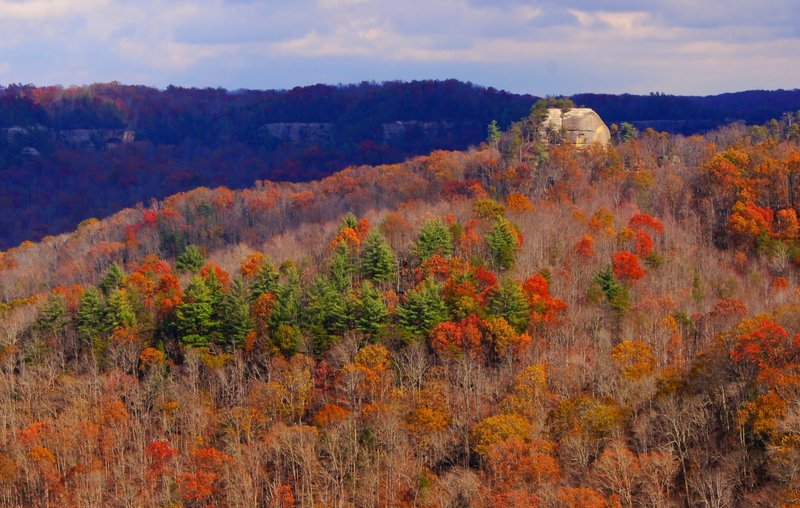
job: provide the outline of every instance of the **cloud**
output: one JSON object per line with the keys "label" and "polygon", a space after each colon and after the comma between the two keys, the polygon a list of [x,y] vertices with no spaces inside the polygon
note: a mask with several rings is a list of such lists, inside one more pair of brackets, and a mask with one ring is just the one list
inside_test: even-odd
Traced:
{"label": "cloud", "polygon": [[34,0],[22,2],[21,1],[0,1],[0,20],[34,20],[62,18],[68,16],[89,14],[94,10],[108,4],[110,0]]}
{"label": "cloud", "polygon": [[800,16],[794,0],[772,0],[768,6],[747,0],[656,0],[646,3],[630,0],[405,0],[293,0],[60,0],[0,1],[0,46],[6,66],[0,77],[17,82],[73,84],[112,79],[161,86],[171,83],[186,85],[266,88],[314,82],[355,82],[366,80],[455,77],[493,86],[534,93],[571,93],[580,91],[705,93],[748,88],[794,87],[800,82],[800,68],[797,64]]}

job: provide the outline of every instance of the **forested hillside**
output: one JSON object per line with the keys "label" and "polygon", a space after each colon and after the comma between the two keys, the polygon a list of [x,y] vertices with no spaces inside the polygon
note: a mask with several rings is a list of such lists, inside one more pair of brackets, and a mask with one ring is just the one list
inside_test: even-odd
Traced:
{"label": "forested hillside", "polygon": [[9,506],[672,506],[798,506],[800,497],[800,328],[798,188],[800,146],[785,135],[736,125],[691,138],[648,131],[607,148],[541,144],[533,119],[526,119],[470,151],[437,151],[400,164],[352,167],[311,183],[259,182],[244,191],[203,187],[80,225],[76,231],[6,250],[0,258],[0,399],[0,503]]}
{"label": "forested hillside", "polygon": [[[325,177],[349,165],[395,163],[436,150],[464,150],[486,138],[486,126],[495,119],[502,129],[529,112],[536,98],[449,80],[336,86],[318,85],[279,91],[168,88],[164,90],[113,83],[70,88],[16,85],[0,88],[0,170],[4,182],[0,189],[0,249],[74,229],[82,220],[109,215],[120,209],[193,189],[198,186],[240,188],[252,186],[256,180],[305,181]],[[711,97],[681,97],[653,94],[649,96],[584,94],[573,97],[577,104],[595,108],[607,122],[685,134],[701,133],[737,119],[759,125],[786,112],[800,110],[799,91],[740,92]]]}

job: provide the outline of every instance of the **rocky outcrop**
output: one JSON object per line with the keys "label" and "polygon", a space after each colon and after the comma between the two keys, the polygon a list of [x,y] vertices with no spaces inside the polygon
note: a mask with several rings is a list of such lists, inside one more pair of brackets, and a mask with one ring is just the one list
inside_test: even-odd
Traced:
{"label": "rocky outcrop", "polygon": [[[262,126],[261,131],[281,141],[297,142],[304,141],[320,142],[332,139],[334,123],[315,123],[287,122],[285,123],[269,123]],[[434,136],[453,127],[451,122],[425,122],[412,120],[410,121],[399,121],[381,124],[383,142],[390,144],[410,134],[418,136]]]}
{"label": "rocky outcrop", "polygon": [[423,136],[434,136],[440,134],[440,131],[446,131],[453,128],[453,123],[444,121],[426,122],[412,120],[410,121],[399,121],[382,124],[383,134],[383,141],[390,144],[395,141],[403,139],[408,133],[416,133]]}
{"label": "rocky outcrop", "polygon": [[324,141],[329,139],[332,135],[333,124],[329,123],[310,123],[290,122],[288,123],[270,123],[263,125],[261,129],[278,140],[295,142],[302,141]]}
{"label": "rocky outcrop", "polygon": [[589,108],[573,108],[565,112],[556,108],[549,108],[547,117],[542,125],[543,130],[542,135],[547,138],[548,130],[560,135],[563,141],[579,147],[586,147],[596,142],[606,147],[610,142],[611,138],[609,129],[595,111]]}
{"label": "rocky outcrop", "polygon": [[22,145],[30,142],[31,137],[39,137],[43,135],[51,139],[59,141],[71,147],[91,149],[109,149],[119,145],[133,142],[135,138],[135,131],[122,129],[69,129],[55,130],[39,125],[31,125],[27,126],[13,126],[0,129],[0,136],[4,137],[9,145]]}
{"label": "rocky outcrop", "polygon": [[121,144],[133,142],[135,138],[134,132],[130,130],[118,129],[68,129],[56,131],[58,136],[65,144],[74,147],[79,147],[92,149],[97,148],[112,148]]}
{"label": "rocky outcrop", "polygon": [[21,143],[27,139],[29,135],[33,135],[49,131],[46,127],[39,125],[32,125],[28,126],[11,126],[0,129],[0,136],[4,137],[9,145],[13,145]]}

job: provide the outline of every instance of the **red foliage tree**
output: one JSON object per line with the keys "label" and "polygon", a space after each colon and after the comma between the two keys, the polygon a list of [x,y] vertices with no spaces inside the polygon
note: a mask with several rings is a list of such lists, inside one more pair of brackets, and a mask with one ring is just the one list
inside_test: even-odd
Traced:
{"label": "red foliage tree", "polygon": [[593,237],[589,235],[585,235],[575,244],[574,248],[577,255],[586,258],[592,258],[595,254],[595,241]]}
{"label": "red foliage tree", "polygon": [[171,447],[167,441],[163,440],[155,440],[145,447],[145,454],[148,459],[148,465],[147,472],[148,478],[152,481],[160,481],[162,477],[170,471],[172,461],[177,454],[177,450]]}
{"label": "red foliage tree", "polygon": [[631,283],[635,282],[644,276],[645,272],[640,265],[637,257],[632,253],[624,251],[615,253],[612,259],[612,267],[614,275],[619,279],[631,282]]}
{"label": "red foliage tree", "polygon": [[566,310],[567,306],[564,301],[551,296],[549,290],[549,283],[542,275],[537,274],[527,280],[523,285],[523,290],[527,296],[532,315],[532,320],[534,323],[553,324],[557,323],[559,315]]}

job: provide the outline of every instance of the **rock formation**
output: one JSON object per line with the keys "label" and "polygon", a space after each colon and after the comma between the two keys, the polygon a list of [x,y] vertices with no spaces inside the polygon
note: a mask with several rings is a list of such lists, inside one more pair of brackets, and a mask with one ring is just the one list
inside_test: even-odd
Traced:
{"label": "rock formation", "polygon": [[314,141],[316,142],[325,141],[331,138],[333,131],[333,124],[329,123],[313,123],[291,122],[285,122],[281,123],[269,123],[264,125],[261,129],[273,137],[281,141],[288,141],[292,142],[305,141]]}
{"label": "rock formation", "polygon": [[135,134],[132,130],[118,129],[65,129],[57,131],[58,137],[66,144],[70,146],[90,149],[99,148],[109,149],[124,144],[133,142],[135,139]]}
{"label": "rock formation", "polygon": [[542,134],[546,136],[548,130],[556,133],[560,133],[564,142],[571,143],[578,147],[585,147],[596,142],[606,147],[610,142],[611,136],[608,128],[596,112],[589,108],[573,108],[563,113],[561,109],[549,108],[547,117],[542,124]]}

